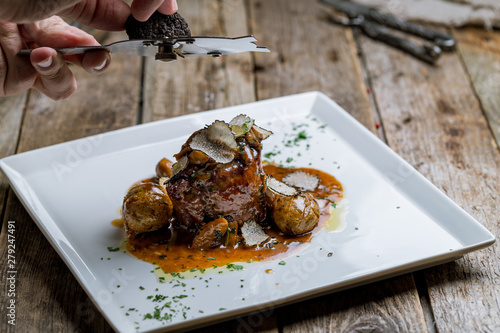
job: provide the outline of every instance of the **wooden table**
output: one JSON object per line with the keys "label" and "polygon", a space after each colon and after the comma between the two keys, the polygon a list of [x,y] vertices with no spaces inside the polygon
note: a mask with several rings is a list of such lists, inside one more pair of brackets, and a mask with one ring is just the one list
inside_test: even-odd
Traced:
{"label": "wooden table", "polygon": [[[436,67],[426,64],[350,29],[328,23],[324,18],[325,7],[315,2],[296,0],[222,0],[216,1],[180,0],[180,11],[190,24],[193,34],[232,36],[254,34],[273,53],[232,55],[221,59],[203,58],[184,59],[172,64],[155,63],[152,59],[114,55],[112,65],[104,75],[95,78],[74,67],[79,86],[77,93],[67,100],[55,102],[34,91],[0,100],[0,157],[5,156],[142,123],[200,111],[314,90],[319,90],[330,96],[494,234],[499,235],[500,177],[500,33],[471,28],[450,31],[458,40],[457,52],[444,54]],[[321,332],[500,332],[500,246],[494,246],[472,253],[457,261],[258,314],[218,324],[200,331]],[[2,286],[6,278],[7,221],[16,221],[17,289],[17,332],[104,332],[112,330],[29,216],[2,176],[0,192],[0,206],[3,225],[1,240]],[[126,38],[123,33],[101,33],[96,35],[104,43]],[[0,331],[14,331],[5,318],[5,303],[1,304]]]}

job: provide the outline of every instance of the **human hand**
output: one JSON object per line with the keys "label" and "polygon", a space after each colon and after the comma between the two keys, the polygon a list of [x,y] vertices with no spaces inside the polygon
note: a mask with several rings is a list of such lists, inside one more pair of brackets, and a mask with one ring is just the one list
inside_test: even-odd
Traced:
{"label": "human hand", "polygon": [[166,15],[171,15],[177,11],[177,0],[133,0],[131,7],[122,0],[18,0],[14,1],[10,0],[0,0],[0,21],[5,21],[17,23],[28,23],[44,19],[54,15],[58,15],[97,29],[110,30],[123,30],[128,17],[131,13],[138,21],[146,21],[153,13],[156,10]]}
{"label": "human hand", "polygon": [[[81,55],[60,55],[52,48],[59,48],[81,46],[98,46],[99,44],[93,37],[78,29],[70,26],[57,16],[47,17],[53,13],[57,13],[70,19],[97,29],[112,30],[123,30],[128,16],[132,13],[136,19],[144,21],[156,10],[168,15],[178,10],[176,0],[134,0],[131,7],[121,0],[15,0],[0,0],[0,97],[19,93],[31,88],[35,88],[51,98],[57,100],[69,97],[76,89],[76,81],[66,62],[70,62],[84,68],[88,72],[94,74],[102,73],[109,65],[111,59],[108,53],[104,51],[94,51]],[[29,59],[17,55],[18,51],[25,47],[26,43],[32,48],[36,48],[31,54]],[[15,23],[26,23],[20,25]]]}
{"label": "human hand", "polygon": [[[51,98],[57,100],[69,97],[76,89],[76,80],[68,66],[67,62],[79,65],[91,74],[97,74],[103,71],[109,66],[110,57],[107,51],[95,51],[80,55],[61,56],[52,48],[60,48],[81,45],[98,46],[99,44],[92,36],[74,27],[70,26],[57,16],[53,16],[47,19],[28,24],[19,25],[8,22],[0,22],[0,96],[16,95],[30,88],[34,88]],[[35,47],[29,58],[16,54],[26,43],[31,47]]]}

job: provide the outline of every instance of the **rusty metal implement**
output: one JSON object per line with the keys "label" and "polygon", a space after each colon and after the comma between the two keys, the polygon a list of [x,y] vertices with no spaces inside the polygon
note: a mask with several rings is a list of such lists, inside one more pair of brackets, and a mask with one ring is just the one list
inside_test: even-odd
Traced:
{"label": "rusty metal implement", "polygon": [[[357,27],[370,38],[384,42],[426,62],[434,64],[441,55],[443,51],[452,51],[455,47],[456,42],[453,36],[443,32],[425,27],[378,11],[372,8],[361,5],[348,0],[319,0],[332,7],[336,10],[346,15],[347,17],[328,16],[328,20],[341,25]],[[402,32],[416,36],[427,41],[422,44],[418,44],[413,42],[409,39],[395,35],[388,28],[398,30]]]}

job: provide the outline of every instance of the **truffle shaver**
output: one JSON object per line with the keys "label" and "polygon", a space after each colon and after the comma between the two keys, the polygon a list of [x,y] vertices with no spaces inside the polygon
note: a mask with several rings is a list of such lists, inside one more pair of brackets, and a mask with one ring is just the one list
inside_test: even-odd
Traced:
{"label": "truffle shaver", "polygon": [[[218,57],[224,55],[250,51],[255,52],[270,52],[268,48],[255,45],[256,39],[251,35],[233,38],[225,37],[192,36],[190,37],[169,37],[162,39],[129,40],[121,41],[106,45],[98,46],[84,46],[69,48],[56,49],[57,52],[67,55],[80,54],[96,50],[104,50],[116,54],[120,54],[155,57],[157,61],[168,62],[175,61],[179,55],[180,57],[207,56]],[[21,55],[29,55],[33,49],[24,49],[17,54]]]}

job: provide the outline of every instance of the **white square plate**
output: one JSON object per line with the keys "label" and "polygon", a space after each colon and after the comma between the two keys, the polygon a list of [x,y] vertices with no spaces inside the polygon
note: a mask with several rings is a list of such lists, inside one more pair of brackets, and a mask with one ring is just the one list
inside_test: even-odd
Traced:
{"label": "white square plate", "polygon": [[[0,165],[24,206],[99,309],[116,330],[125,332],[185,329],[227,319],[257,310],[292,302],[453,260],[468,252],[491,245],[495,240],[493,235],[449,199],[395,153],[336,104],[321,93],[311,92],[149,123],[11,156],[1,160]],[[337,232],[321,231],[304,252],[285,260],[285,265],[274,262],[243,263],[244,270],[210,269],[203,273],[196,272],[162,283],[152,271],[154,266],[122,252],[109,252],[107,247],[116,247],[124,237],[123,231],[110,225],[110,221],[119,217],[119,208],[127,188],[135,181],[153,176],[156,163],[163,157],[172,158],[191,133],[218,119],[229,120],[242,112],[254,118],[257,124],[274,132],[264,143],[264,152],[281,152],[273,157],[274,161],[288,165],[312,167],[331,173],[343,184],[346,198],[344,202],[345,228]],[[171,314],[170,320],[144,319],[148,312],[154,317],[155,306],[165,306],[159,314]],[[301,132],[308,137],[287,147],[283,144],[296,137]],[[156,294],[169,297],[156,303]],[[267,269],[272,269],[275,274],[266,274]]]}

